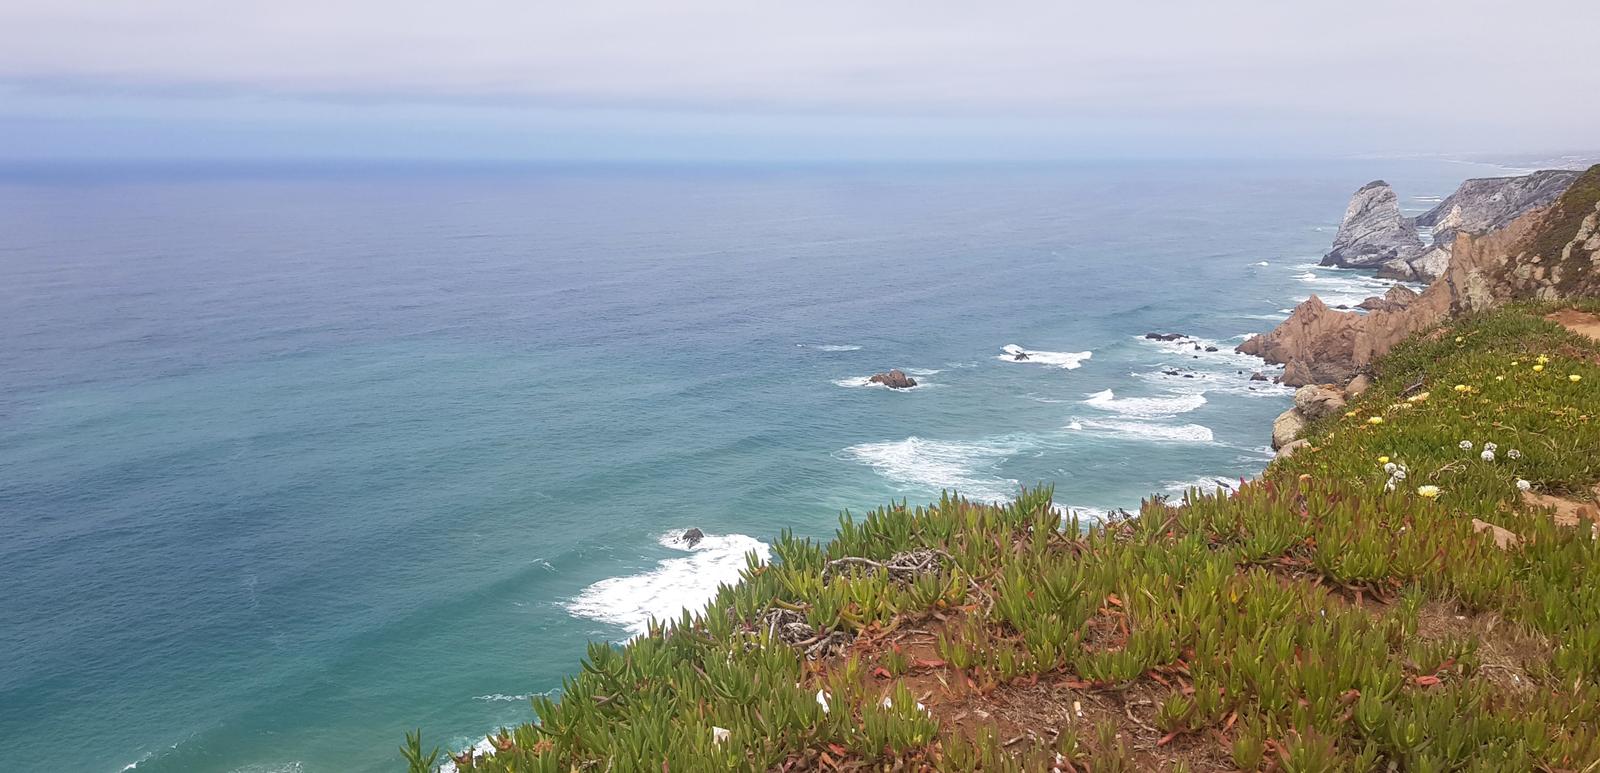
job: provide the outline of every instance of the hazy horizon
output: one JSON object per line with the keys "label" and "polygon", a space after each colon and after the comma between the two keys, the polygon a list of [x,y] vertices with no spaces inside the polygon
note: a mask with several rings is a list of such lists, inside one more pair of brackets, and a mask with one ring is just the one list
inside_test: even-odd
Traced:
{"label": "hazy horizon", "polygon": [[293,0],[260,7],[181,0],[14,0],[0,9],[0,160],[412,159],[569,161],[970,160],[1501,153],[1550,153],[1593,148],[1600,105],[1581,97],[1600,91],[1600,48],[1555,40],[1552,31],[1595,28],[1600,7],[1576,0],[1541,0],[1513,9],[1497,3],[1354,3],[1318,8],[1239,0],[1199,7],[1171,3],[1125,8],[1078,8],[1035,2],[1008,2],[979,9],[905,3],[757,6],[699,0],[662,7],[634,0],[573,6],[480,0],[444,6],[354,0],[333,6]]}

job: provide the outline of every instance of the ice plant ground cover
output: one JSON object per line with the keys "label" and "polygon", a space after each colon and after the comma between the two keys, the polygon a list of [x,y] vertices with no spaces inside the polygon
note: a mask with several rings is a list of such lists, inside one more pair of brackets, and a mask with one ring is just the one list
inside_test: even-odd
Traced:
{"label": "ice plant ground cover", "polygon": [[[752,560],[739,586],[724,587],[706,612],[663,623],[625,646],[597,644],[557,699],[535,698],[539,721],[490,737],[494,755],[457,758],[457,768],[490,771],[922,770],[1594,770],[1600,762],[1600,545],[1589,522],[1565,526],[1523,498],[1533,492],[1579,501],[1593,499],[1600,467],[1600,346],[1541,318],[1542,308],[1518,307],[1466,318],[1407,343],[1378,364],[1372,389],[1306,433],[1313,444],[1232,492],[1145,501],[1135,518],[1088,526],[1062,519],[1047,488],[1026,491],[1006,506],[977,505],[949,495],[930,507],[893,506],[841,519],[835,540],[825,544],[783,536],[765,567]],[[416,772],[437,764],[418,736],[401,749]]]}

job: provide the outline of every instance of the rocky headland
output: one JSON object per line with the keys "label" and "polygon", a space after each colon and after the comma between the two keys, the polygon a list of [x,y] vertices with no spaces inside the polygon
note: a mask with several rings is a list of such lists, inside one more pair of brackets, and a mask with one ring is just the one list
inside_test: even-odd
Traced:
{"label": "rocky headland", "polygon": [[[1403,216],[1396,193],[1381,179],[1365,185],[1353,195],[1330,251],[1322,258],[1321,265],[1376,269],[1380,277],[1429,283],[1446,272],[1459,234],[1482,234],[1505,227],[1520,216],[1553,203],[1583,172],[1568,170],[1543,170],[1520,176],[1470,179],[1430,210],[1412,219]],[[1424,243],[1417,227],[1432,228],[1431,243]]]}
{"label": "rocky headland", "polygon": [[[1446,214],[1431,221],[1455,230],[1454,241],[1441,274],[1420,295],[1400,286],[1360,304],[1366,312],[1333,310],[1315,295],[1303,302],[1274,330],[1248,339],[1236,350],[1285,366],[1282,383],[1321,391],[1296,393],[1296,405],[1274,425],[1274,448],[1290,445],[1302,426],[1326,412],[1320,410],[1353,385],[1372,361],[1412,334],[1431,328],[1455,314],[1487,310],[1504,303],[1527,300],[1556,300],[1600,295],[1600,164],[1566,179],[1560,194],[1479,234],[1466,230],[1480,223],[1500,221],[1507,209],[1491,210],[1485,189],[1508,195],[1509,185],[1490,186],[1465,184],[1471,195],[1440,203]],[[1336,240],[1334,254],[1342,261],[1380,255],[1404,244],[1382,223],[1394,224],[1399,218],[1397,206],[1390,212],[1393,192],[1375,182],[1364,187],[1349,209],[1360,221],[1340,235],[1371,240],[1363,247]],[[1561,175],[1546,174],[1542,180],[1522,183],[1516,196],[1541,195],[1562,180]]]}

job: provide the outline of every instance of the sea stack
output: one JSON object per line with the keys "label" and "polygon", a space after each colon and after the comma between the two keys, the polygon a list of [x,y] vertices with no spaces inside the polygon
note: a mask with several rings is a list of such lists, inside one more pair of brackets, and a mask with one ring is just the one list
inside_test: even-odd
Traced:
{"label": "sea stack", "polygon": [[1372,268],[1397,259],[1408,259],[1422,252],[1425,247],[1412,222],[1401,214],[1398,198],[1387,182],[1377,179],[1360,188],[1351,199],[1330,251],[1321,259],[1321,265],[1330,266]]}

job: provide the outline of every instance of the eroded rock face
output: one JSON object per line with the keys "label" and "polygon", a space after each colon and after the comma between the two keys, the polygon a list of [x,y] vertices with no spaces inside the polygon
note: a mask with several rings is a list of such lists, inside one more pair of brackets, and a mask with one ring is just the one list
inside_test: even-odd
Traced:
{"label": "eroded rock face", "polygon": [[1361,187],[1351,199],[1331,249],[1321,261],[1321,266],[1376,267],[1390,261],[1407,259],[1423,252],[1424,245],[1412,222],[1402,215],[1396,194],[1386,182],[1378,180]]}
{"label": "eroded rock face", "polygon": [[1299,305],[1289,318],[1272,331],[1249,339],[1236,350],[1287,366],[1282,381],[1295,387],[1315,383],[1342,383],[1409,335],[1430,328],[1456,313],[1484,310],[1509,301],[1600,296],[1600,165],[1595,165],[1570,185],[1566,193],[1547,207],[1531,211],[1484,235],[1458,234],[1448,269],[1421,294],[1401,304],[1404,294],[1393,291],[1384,298],[1395,302],[1364,315],[1331,309],[1315,296]]}
{"label": "eroded rock face", "polygon": [[1358,304],[1358,308],[1370,311],[1393,311],[1405,308],[1419,297],[1418,293],[1402,285],[1395,285],[1388,290],[1383,297],[1369,297]]}
{"label": "eroded rock face", "polygon": [[1577,170],[1541,170],[1525,175],[1513,177],[1481,178],[1467,180],[1452,194],[1432,209],[1416,218],[1416,225],[1433,227],[1434,242],[1450,249],[1458,232],[1481,233],[1502,227],[1526,212],[1552,203],[1582,174]]}
{"label": "eroded rock face", "polygon": [[1378,272],[1380,277],[1429,282],[1445,274],[1459,234],[1481,234],[1504,227],[1527,212],[1550,205],[1568,189],[1581,173],[1569,170],[1541,170],[1524,176],[1474,179],[1465,181],[1456,191],[1431,210],[1416,218],[1416,225],[1433,228],[1433,245],[1417,254],[1398,258],[1384,263]]}
{"label": "eroded rock face", "polygon": [[894,369],[884,373],[878,373],[869,378],[869,382],[881,384],[892,389],[906,389],[917,386],[917,382],[899,369]]}

